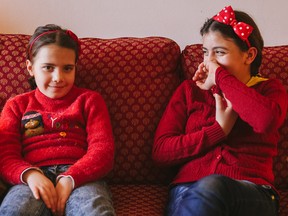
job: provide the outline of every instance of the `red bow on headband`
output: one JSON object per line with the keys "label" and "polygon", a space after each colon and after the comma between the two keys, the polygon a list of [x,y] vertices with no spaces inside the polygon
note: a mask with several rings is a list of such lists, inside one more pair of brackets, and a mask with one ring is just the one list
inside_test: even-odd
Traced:
{"label": "red bow on headband", "polygon": [[252,32],[253,31],[253,27],[243,22],[237,22],[236,18],[235,20],[235,15],[234,11],[231,6],[226,6],[228,7],[224,7],[218,14],[213,17],[213,19],[221,23],[228,25],[230,25],[239,38],[246,42],[249,48],[251,46],[249,41],[248,38]]}

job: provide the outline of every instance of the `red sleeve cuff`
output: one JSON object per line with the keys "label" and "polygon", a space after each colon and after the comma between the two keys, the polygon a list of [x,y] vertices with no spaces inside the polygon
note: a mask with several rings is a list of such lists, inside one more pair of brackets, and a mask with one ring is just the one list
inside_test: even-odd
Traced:
{"label": "red sleeve cuff", "polygon": [[211,126],[206,129],[207,141],[209,143],[217,143],[221,141],[226,138],[226,136],[223,130],[220,125],[219,125],[217,121],[215,121],[215,123]]}

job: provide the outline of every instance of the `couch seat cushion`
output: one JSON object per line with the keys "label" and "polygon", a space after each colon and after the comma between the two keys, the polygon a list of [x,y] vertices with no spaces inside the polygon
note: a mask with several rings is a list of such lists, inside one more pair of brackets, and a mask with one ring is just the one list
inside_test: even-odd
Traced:
{"label": "couch seat cushion", "polygon": [[168,194],[168,186],[152,185],[110,185],[111,190],[114,204],[116,211],[117,216],[142,216],[146,215],[153,216],[160,216],[164,215],[164,209],[166,205]]}

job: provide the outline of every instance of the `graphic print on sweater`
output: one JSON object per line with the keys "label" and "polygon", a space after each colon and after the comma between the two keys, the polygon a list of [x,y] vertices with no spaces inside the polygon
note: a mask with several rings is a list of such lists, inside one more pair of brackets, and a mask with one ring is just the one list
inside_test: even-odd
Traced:
{"label": "graphic print on sweater", "polygon": [[44,126],[42,116],[39,112],[33,111],[28,111],[30,112],[26,112],[22,118],[21,122],[22,128],[26,137],[31,137],[39,135],[43,133],[44,131]]}

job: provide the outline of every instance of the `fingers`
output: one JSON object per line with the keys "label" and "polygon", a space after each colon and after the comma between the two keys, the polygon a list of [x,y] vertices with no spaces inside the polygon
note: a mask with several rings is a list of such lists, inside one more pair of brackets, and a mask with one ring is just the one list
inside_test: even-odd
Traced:
{"label": "fingers", "polygon": [[202,62],[198,67],[198,68],[193,77],[193,81],[195,81],[197,86],[202,89],[204,90],[208,90],[212,88],[212,86],[216,84],[215,79],[215,70],[213,69],[212,71],[211,66],[212,64],[214,69],[214,67],[215,63],[207,62],[206,63]]}
{"label": "fingers", "polygon": [[204,78],[205,80],[207,76],[207,71],[205,67],[204,62],[200,63],[202,64],[199,64],[198,68],[194,75],[192,79],[194,81],[199,81],[204,82]]}
{"label": "fingers", "polygon": [[40,199],[40,195],[37,189],[35,188],[36,189],[31,189],[33,195],[35,199],[39,200]]}
{"label": "fingers", "polygon": [[54,212],[56,211],[57,201],[57,194],[55,188],[53,184],[46,176],[41,173],[37,171],[38,172],[30,172],[30,174],[27,179],[28,186],[29,186],[32,192],[35,199],[42,199],[46,206]]}
{"label": "fingers", "polygon": [[71,179],[68,177],[61,177],[56,186],[56,190],[59,197],[57,205],[57,216],[64,215],[65,211],[65,209],[66,203],[69,197],[72,192],[73,188]]}
{"label": "fingers", "polygon": [[223,110],[225,108],[223,102],[223,97],[218,94],[215,94],[213,95],[215,99],[216,111],[218,109]]}
{"label": "fingers", "polygon": [[228,135],[231,131],[238,117],[238,115],[233,109],[232,104],[229,100],[224,97],[223,97],[218,94],[214,94],[215,99],[216,111],[216,117],[215,115],[216,120],[219,124],[223,130],[226,135]]}
{"label": "fingers", "polygon": [[64,215],[66,205],[66,201],[68,201],[62,198],[61,197],[58,201],[57,206],[57,216],[61,216]]}
{"label": "fingers", "polygon": [[221,111],[226,111],[226,112],[231,109],[232,109],[232,105],[230,101],[229,100],[224,97],[226,96],[222,96],[216,93],[213,95],[215,99],[216,109],[223,110]]}
{"label": "fingers", "polygon": [[53,213],[56,212],[57,206],[57,196],[54,186],[53,189],[47,190],[46,189],[41,191],[40,190],[41,197],[43,201],[47,207],[47,208],[51,209],[51,210]]}

